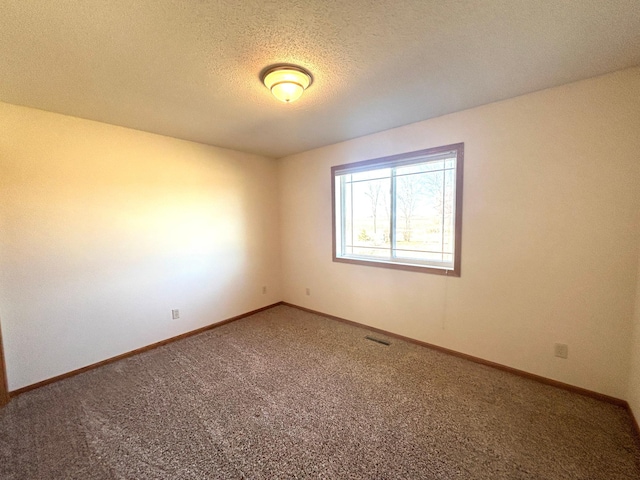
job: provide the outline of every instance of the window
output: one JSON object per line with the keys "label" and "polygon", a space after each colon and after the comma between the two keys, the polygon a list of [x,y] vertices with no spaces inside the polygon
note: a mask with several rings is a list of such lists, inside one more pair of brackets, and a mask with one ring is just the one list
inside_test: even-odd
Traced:
{"label": "window", "polygon": [[460,260],[462,205],[463,143],[332,167],[333,237],[333,261],[403,269],[454,276],[460,276]]}

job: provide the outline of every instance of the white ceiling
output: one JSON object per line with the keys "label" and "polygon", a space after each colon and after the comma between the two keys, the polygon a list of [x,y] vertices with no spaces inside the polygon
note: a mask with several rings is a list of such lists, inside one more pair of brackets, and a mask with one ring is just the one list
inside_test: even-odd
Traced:
{"label": "white ceiling", "polygon": [[[8,102],[272,157],[279,157],[413,122],[640,64],[640,0],[261,0],[55,0],[0,0],[0,100]],[[301,65],[312,72],[315,82],[298,102],[288,105],[276,101],[258,79],[265,66],[284,62]]]}

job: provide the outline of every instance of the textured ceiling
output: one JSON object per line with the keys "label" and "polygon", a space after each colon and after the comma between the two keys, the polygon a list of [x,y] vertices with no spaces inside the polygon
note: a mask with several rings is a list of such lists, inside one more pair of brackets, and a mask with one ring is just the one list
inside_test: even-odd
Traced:
{"label": "textured ceiling", "polygon": [[[66,0],[46,1],[0,0],[0,100],[219,146],[278,157],[502,99],[640,64],[640,0],[467,0],[287,0],[144,0]],[[289,105],[277,102],[260,82],[259,73],[268,65],[284,62],[301,65],[312,72],[315,82],[299,101]]]}

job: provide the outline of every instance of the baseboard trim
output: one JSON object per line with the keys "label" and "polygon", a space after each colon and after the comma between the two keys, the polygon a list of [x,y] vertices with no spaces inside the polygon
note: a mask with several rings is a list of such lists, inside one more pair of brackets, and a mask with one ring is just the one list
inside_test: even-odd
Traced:
{"label": "baseboard trim", "polygon": [[640,425],[633,411],[630,406],[628,406],[628,410],[632,420],[633,424],[634,428],[635,426],[636,437],[639,447],[640,445]]}
{"label": "baseboard trim", "polygon": [[10,398],[9,396],[7,380],[5,364],[3,346],[2,333],[0,327],[0,408],[8,404]]}
{"label": "baseboard trim", "polygon": [[10,399],[27,392],[74,376],[123,359],[184,339],[207,331],[241,319],[272,308],[282,304],[282,302],[278,302],[273,304],[205,326],[149,345],[130,351],[86,366],[27,386],[9,392]]}
{"label": "baseboard trim", "polygon": [[[322,316],[326,318],[367,329],[371,331],[402,340],[464,359],[533,380],[537,381],[541,383],[583,395],[625,408],[631,413],[629,405],[625,400],[610,396],[531,373],[491,361],[432,344],[374,327],[300,306],[286,302],[280,302],[284,305],[304,311]],[[636,429],[638,429],[638,425],[636,421]]]}

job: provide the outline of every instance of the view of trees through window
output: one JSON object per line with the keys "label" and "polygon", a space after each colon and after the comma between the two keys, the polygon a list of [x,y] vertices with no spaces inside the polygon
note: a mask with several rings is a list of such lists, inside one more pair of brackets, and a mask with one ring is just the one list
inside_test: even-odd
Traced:
{"label": "view of trees through window", "polygon": [[431,155],[422,155],[395,163],[389,162],[365,167],[351,168],[346,164],[343,171],[338,170],[334,173],[336,210],[337,257],[350,258],[363,258],[372,260],[435,266],[443,268],[453,268],[455,252],[457,150]]}

